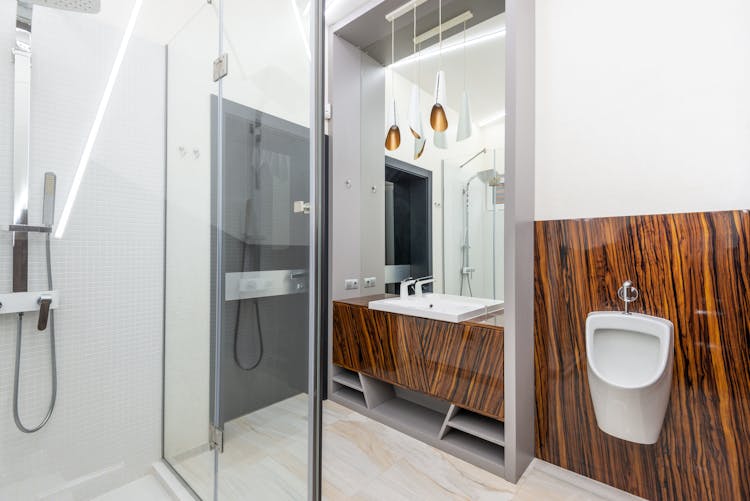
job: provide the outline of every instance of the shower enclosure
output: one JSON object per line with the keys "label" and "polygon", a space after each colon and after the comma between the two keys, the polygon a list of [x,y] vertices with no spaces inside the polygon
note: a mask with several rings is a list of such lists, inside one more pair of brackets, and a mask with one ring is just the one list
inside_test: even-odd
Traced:
{"label": "shower enclosure", "polygon": [[322,1],[169,0],[20,0],[0,2],[0,45],[15,52],[0,62],[0,413],[0,499],[26,500],[89,499],[132,482],[173,472],[199,499],[316,499],[320,489],[320,306],[326,295],[321,282],[324,145],[322,126]]}
{"label": "shower enclosure", "polygon": [[443,233],[443,263],[444,291],[449,294],[498,299],[503,299],[504,284],[502,267],[497,264],[503,262],[504,208],[504,180],[501,151],[486,149],[461,163],[444,160],[442,170],[442,204],[444,208]]}

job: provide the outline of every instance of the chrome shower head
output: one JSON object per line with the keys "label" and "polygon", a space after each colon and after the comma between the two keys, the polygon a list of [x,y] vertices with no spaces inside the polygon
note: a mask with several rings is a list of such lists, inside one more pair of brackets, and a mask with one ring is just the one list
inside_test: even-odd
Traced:
{"label": "chrome shower head", "polygon": [[35,5],[80,13],[90,13],[95,14],[100,12],[101,8],[101,0],[17,0],[17,9],[16,24],[17,28],[31,34],[33,8]]}
{"label": "chrome shower head", "polygon": [[471,183],[475,179],[479,179],[483,183],[491,187],[501,186],[503,182],[502,176],[493,169],[485,169],[487,170],[480,171],[476,173],[469,178],[465,184],[464,189],[464,194],[467,194]]}
{"label": "chrome shower head", "polygon": [[101,9],[101,0],[19,0],[19,3],[31,4],[58,9],[83,13],[99,13]]}
{"label": "chrome shower head", "polygon": [[495,171],[492,169],[487,169],[477,173],[476,176],[479,180],[486,184],[489,184],[495,176]]}

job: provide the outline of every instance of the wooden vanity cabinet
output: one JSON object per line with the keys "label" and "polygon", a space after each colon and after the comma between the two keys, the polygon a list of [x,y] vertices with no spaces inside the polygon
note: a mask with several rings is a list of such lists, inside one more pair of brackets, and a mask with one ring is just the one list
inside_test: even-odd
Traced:
{"label": "wooden vanity cabinet", "polygon": [[365,306],[334,302],[333,315],[333,364],[409,389],[421,392],[501,421],[504,415],[503,380],[503,328],[468,322],[454,323],[371,310]]}

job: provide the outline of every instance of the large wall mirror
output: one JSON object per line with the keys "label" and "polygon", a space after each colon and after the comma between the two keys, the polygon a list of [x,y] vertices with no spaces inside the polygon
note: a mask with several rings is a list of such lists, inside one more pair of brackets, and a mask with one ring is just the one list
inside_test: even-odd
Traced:
{"label": "large wall mirror", "polygon": [[[433,276],[432,292],[503,300],[503,277],[505,109],[505,28],[504,2],[472,0],[444,0],[441,7],[437,1],[427,2],[405,12],[391,22],[383,16],[392,5],[388,3],[351,23],[338,34],[362,50],[360,73],[360,157],[362,200],[360,215],[362,278],[377,277],[385,285],[372,290],[399,294],[401,279]],[[441,105],[448,129],[434,130],[430,115],[436,102]],[[394,125],[398,127],[398,146],[388,134]]]}

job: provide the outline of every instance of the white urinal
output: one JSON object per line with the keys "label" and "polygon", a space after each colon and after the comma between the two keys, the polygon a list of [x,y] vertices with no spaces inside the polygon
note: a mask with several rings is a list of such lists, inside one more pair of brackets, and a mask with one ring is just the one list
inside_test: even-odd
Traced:
{"label": "white urinal", "polygon": [[633,442],[650,445],[657,441],[669,401],[673,362],[674,326],[669,320],[641,314],[628,314],[616,312],[593,312],[588,315],[586,323],[586,348],[589,386],[599,428],[610,435]]}

